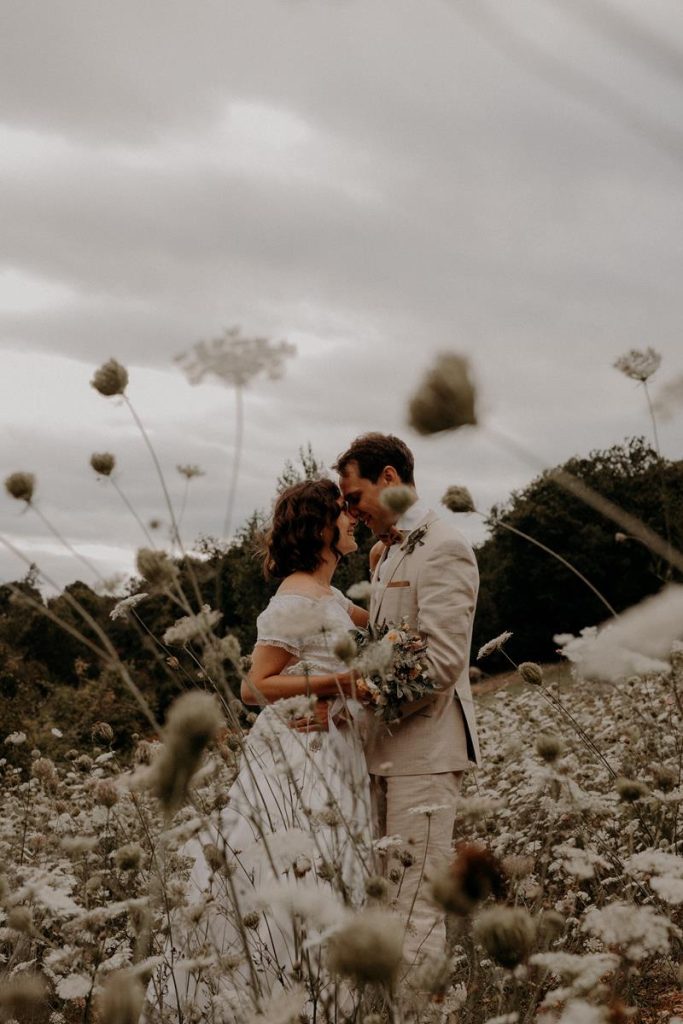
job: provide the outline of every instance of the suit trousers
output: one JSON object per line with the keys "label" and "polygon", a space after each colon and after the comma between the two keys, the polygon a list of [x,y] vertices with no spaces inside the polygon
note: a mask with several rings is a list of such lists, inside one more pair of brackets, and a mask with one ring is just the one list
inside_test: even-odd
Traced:
{"label": "suit trousers", "polygon": [[[405,868],[400,859],[393,859],[391,848],[382,855],[384,874],[388,876],[395,868],[400,874],[400,880],[390,884],[390,895],[395,900],[397,909],[406,924],[404,959],[409,966],[424,955],[440,954],[445,951],[445,915],[432,901],[429,894],[429,878],[451,858],[452,836],[456,813],[456,803],[463,772],[447,772],[432,774],[389,776],[370,775],[373,822],[376,837],[400,835],[403,841],[401,848],[412,854],[412,863]],[[438,809],[424,811],[421,807]]]}

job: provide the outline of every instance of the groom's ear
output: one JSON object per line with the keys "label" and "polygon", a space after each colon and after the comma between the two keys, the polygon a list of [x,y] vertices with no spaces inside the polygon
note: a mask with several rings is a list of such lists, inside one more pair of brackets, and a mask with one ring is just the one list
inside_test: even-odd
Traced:
{"label": "groom's ear", "polygon": [[402,482],[398,473],[394,467],[390,465],[384,467],[380,476],[381,481],[388,486],[396,486],[401,484]]}

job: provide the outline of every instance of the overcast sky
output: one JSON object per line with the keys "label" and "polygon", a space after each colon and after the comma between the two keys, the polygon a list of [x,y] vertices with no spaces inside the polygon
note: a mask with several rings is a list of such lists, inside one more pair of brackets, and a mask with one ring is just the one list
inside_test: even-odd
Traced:
{"label": "overcast sky", "polygon": [[[144,537],[108,482],[97,480],[87,464],[93,450],[116,453],[119,483],[143,520],[168,519],[148,454],[123,403],[101,397],[88,385],[95,367],[113,355],[130,369],[130,398],[148,429],[178,504],[184,486],[175,464],[197,463],[207,474],[192,481],[182,526],[186,541],[221,528],[234,439],[235,394],[218,383],[191,387],[172,358],[231,326],[298,346],[282,380],[256,379],[245,396],[245,448],[235,521],[269,505],[282,464],[308,442],[328,465],[355,435],[370,428],[400,433],[416,450],[419,491],[434,505],[448,484],[465,483],[483,511],[532,479],[534,469],[504,452],[481,428],[420,440],[406,427],[406,399],[437,351],[454,350],[470,356],[478,388],[480,421],[515,437],[549,465],[650,430],[642,390],[611,367],[624,350],[654,346],[664,357],[652,390],[682,373],[681,278],[683,267],[683,7],[675,0],[372,0],[3,0],[0,39],[0,302],[2,475],[21,469],[37,474],[37,505],[104,576],[128,570]],[[51,538],[36,516],[1,494],[0,532],[61,583],[92,576]],[[663,453],[681,459],[682,415],[661,426]],[[22,562],[1,550],[0,581],[23,576]],[[480,518],[460,517],[462,529],[475,541],[484,536]]]}

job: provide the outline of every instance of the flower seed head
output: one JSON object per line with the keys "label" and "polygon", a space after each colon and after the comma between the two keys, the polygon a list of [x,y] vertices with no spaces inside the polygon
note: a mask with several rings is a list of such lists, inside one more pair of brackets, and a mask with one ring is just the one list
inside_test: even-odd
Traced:
{"label": "flower seed head", "polygon": [[5,487],[10,496],[18,500],[23,500],[29,505],[33,496],[35,485],[35,477],[33,474],[24,472],[16,472],[9,475],[5,480]]}
{"label": "flower seed head", "polygon": [[90,465],[97,474],[104,476],[110,476],[115,467],[115,456],[107,452],[102,453],[92,453],[90,460]]}
{"label": "flower seed head", "polygon": [[171,814],[184,803],[193,775],[199,766],[204,750],[223,723],[220,707],[215,697],[202,691],[191,691],[183,694],[171,706],[164,731],[164,742],[160,753],[152,764],[146,783],[160,802],[167,815]]}
{"label": "flower seed head", "polygon": [[535,747],[538,754],[542,760],[549,764],[555,762],[562,752],[563,746],[561,739],[557,735],[546,733],[540,733],[536,739]]}
{"label": "flower seed head", "polygon": [[649,792],[648,788],[644,783],[623,777],[619,777],[615,782],[615,788],[621,801],[627,803],[633,803],[647,796]]}
{"label": "flower seed head", "polygon": [[5,976],[0,985],[0,1021],[26,1021],[39,1019],[46,1008],[48,992],[46,980],[38,974],[28,971],[21,971],[9,977]]}
{"label": "flower seed head", "polygon": [[482,911],[475,920],[474,935],[477,942],[482,945],[492,959],[501,966],[512,969],[526,959],[531,951],[536,937],[536,921],[527,911],[520,907],[499,906]]}
{"label": "flower seed head", "polygon": [[519,673],[524,681],[532,685],[542,685],[543,681],[543,672],[541,668],[537,663],[531,662],[522,662],[518,667]]}
{"label": "flower seed head", "polygon": [[470,843],[460,843],[457,849],[456,856],[452,863],[437,874],[432,881],[432,897],[447,912],[463,916],[472,912],[477,904],[492,895],[499,899],[503,897],[505,892],[505,877],[501,864],[489,849]]}
{"label": "flower seed head", "polygon": [[90,383],[102,395],[108,397],[123,394],[128,383],[129,378],[127,370],[113,358],[101,366],[95,373]]}
{"label": "flower seed head", "polygon": [[114,855],[114,861],[117,868],[123,871],[131,871],[138,870],[142,863],[144,856],[142,848],[136,843],[130,843],[119,848]]}
{"label": "flower seed head", "polygon": [[109,809],[116,805],[119,799],[119,793],[115,784],[110,779],[102,779],[96,783],[94,796],[95,802]]}
{"label": "flower seed head", "polygon": [[357,655],[357,645],[349,633],[343,633],[338,638],[334,647],[334,655],[341,661],[349,665]]}
{"label": "flower seed head", "polygon": [[365,890],[368,897],[378,901],[383,901],[387,898],[388,888],[386,880],[380,876],[370,876],[365,883]]}
{"label": "flower seed head", "polygon": [[446,491],[441,499],[442,504],[455,513],[467,513],[475,511],[472,495],[467,488],[456,485],[451,485]]}
{"label": "flower seed head", "polygon": [[176,579],[178,574],[177,568],[166,553],[146,548],[142,548],[137,551],[136,562],[137,570],[145,581],[154,589],[163,590],[172,586]]}
{"label": "flower seed head", "polygon": [[101,740],[110,744],[114,737],[114,731],[110,724],[106,722],[96,722],[92,729],[91,734],[93,740]]}
{"label": "flower seed head", "polygon": [[98,1019],[104,1024],[138,1024],[144,997],[144,991],[141,983],[129,970],[115,970],[107,977],[98,1000]]}
{"label": "flower seed head", "polygon": [[366,910],[351,917],[348,923],[333,934],[327,943],[328,963],[333,973],[350,977],[360,983],[380,983],[391,984],[401,963],[403,940],[403,930],[396,927],[396,919],[385,913],[374,910]]}
{"label": "flower seed head", "polygon": [[441,354],[432,369],[428,371],[419,388],[411,400],[409,406],[409,423],[420,434],[429,435],[445,430],[452,430],[468,424],[474,425],[477,421],[474,408],[475,392],[469,374],[469,365],[466,359],[456,354]]}
{"label": "flower seed head", "polygon": [[379,501],[385,508],[399,516],[403,515],[417,500],[417,495],[413,488],[406,485],[403,484],[395,486],[387,487],[382,490],[379,497]]}
{"label": "flower seed head", "polygon": [[176,465],[177,471],[188,480],[192,479],[192,478],[205,475],[204,471],[196,464],[186,464],[184,465]]}

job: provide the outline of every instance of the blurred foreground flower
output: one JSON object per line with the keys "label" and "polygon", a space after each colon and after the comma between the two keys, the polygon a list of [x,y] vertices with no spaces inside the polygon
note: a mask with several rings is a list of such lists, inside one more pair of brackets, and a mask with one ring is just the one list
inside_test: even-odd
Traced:
{"label": "blurred foreground flower", "polygon": [[474,934],[476,941],[482,945],[494,961],[501,966],[512,969],[525,960],[531,952],[536,936],[536,924],[531,915],[524,908],[501,906],[482,911],[475,921]]}
{"label": "blurred foreground flower", "polygon": [[144,548],[140,548],[136,556],[136,566],[139,573],[148,584],[155,589],[167,589],[175,583],[178,576],[177,568],[165,552]]}
{"label": "blurred foreground flower", "polygon": [[106,452],[104,453],[92,453],[90,460],[90,465],[97,474],[105,476],[110,476],[115,467],[115,455]]}
{"label": "blurred foreground flower", "polygon": [[614,362],[614,367],[630,378],[645,383],[660,367],[662,356],[649,346],[645,351],[632,349]]}
{"label": "blurred foreground flower", "polygon": [[129,970],[117,970],[108,975],[99,997],[99,1020],[104,1024],[138,1024],[144,996],[144,991],[140,982]]}
{"label": "blurred foreground flower", "polygon": [[385,508],[399,516],[403,515],[417,500],[417,496],[413,488],[406,485],[399,485],[397,486],[388,487],[381,491],[379,501]]}
{"label": "blurred foreground flower", "polygon": [[350,598],[353,601],[366,602],[370,600],[372,592],[372,585],[370,581],[360,581],[351,585],[346,592],[346,596]]}
{"label": "blurred foreground flower", "polygon": [[186,797],[192,777],[199,766],[204,749],[224,722],[219,704],[215,697],[205,692],[195,691],[183,694],[171,706],[163,733],[163,743],[162,750],[152,764],[143,781],[159,800],[166,813],[170,815],[181,806]]}
{"label": "blurred foreground flower", "polygon": [[103,396],[108,397],[123,394],[127,386],[129,379],[127,369],[116,360],[112,358],[96,371],[90,383]]}
{"label": "blurred foreground flower", "polygon": [[28,971],[21,971],[0,981],[0,1021],[26,1021],[38,1019],[41,1012],[47,1009],[47,984],[44,978],[36,973]]}
{"label": "blurred foreground flower", "polygon": [[464,425],[475,425],[477,421],[475,413],[475,391],[469,375],[469,362],[463,357],[453,353],[446,353],[438,356],[434,365],[427,373],[409,403],[409,423],[420,434],[427,435],[446,430],[456,429]]}
{"label": "blurred foreground flower", "polygon": [[398,919],[380,911],[371,910],[359,913],[350,918],[347,924],[334,932],[327,944],[328,964],[334,973],[354,978],[359,984],[374,983],[392,984],[401,962],[403,941],[403,927]]}
{"label": "blurred foreground flower", "polygon": [[653,408],[656,414],[667,420],[673,417],[683,406],[683,374],[680,374],[672,380],[663,385],[656,397]]}
{"label": "blurred foreground flower", "polygon": [[163,635],[163,643],[180,646],[195,640],[207,640],[217,622],[222,618],[222,613],[212,609],[206,603],[198,614],[182,617],[172,626],[167,629]]}
{"label": "blurred foreground flower", "polygon": [[435,876],[432,883],[432,895],[435,901],[449,913],[465,916],[472,912],[478,904],[491,895],[500,900],[505,894],[505,877],[500,863],[490,850],[471,843],[460,843],[456,851],[455,859]]}
{"label": "blurred foreground flower", "polygon": [[475,510],[473,499],[470,492],[467,488],[456,485],[452,485],[446,491],[441,499],[441,503],[454,513],[468,513]]}
{"label": "blurred foreground flower", "polygon": [[14,472],[5,479],[5,487],[10,496],[18,500],[23,500],[29,505],[33,496],[35,485],[35,477],[33,474],[24,472]]}
{"label": "blurred foreground flower", "polygon": [[541,666],[533,662],[521,662],[518,667],[518,671],[523,680],[530,685],[542,685],[543,681],[543,672]]}
{"label": "blurred foreground flower", "polygon": [[646,599],[622,613],[619,618],[599,628],[591,627],[583,629],[578,637],[571,634],[559,634],[554,638],[560,647],[562,655],[572,662],[581,677],[616,682],[629,676],[637,676],[649,673],[668,673],[671,669],[667,659],[676,640],[683,638],[683,585],[669,585],[657,594]]}

